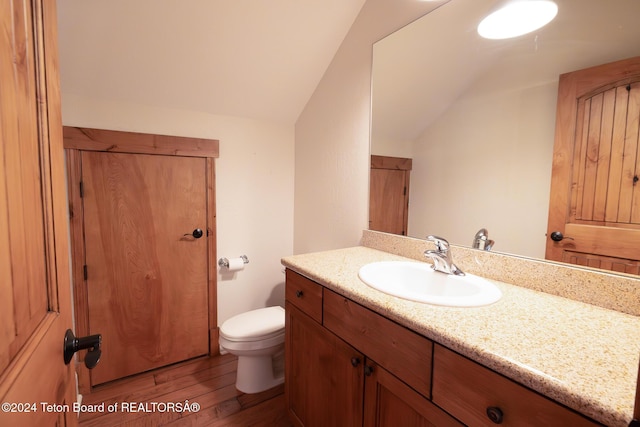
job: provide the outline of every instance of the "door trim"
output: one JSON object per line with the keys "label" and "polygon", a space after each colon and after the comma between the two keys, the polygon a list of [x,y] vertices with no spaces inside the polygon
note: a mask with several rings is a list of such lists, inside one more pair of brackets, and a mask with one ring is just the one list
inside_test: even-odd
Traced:
{"label": "door trim", "polygon": [[[63,132],[67,166],[73,290],[76,336],[90,335],[89,327],[88,296],[84,276],[84,265],[85,253],[83,229],[84,216],[80,191],[80,183],[82,175],[81,158],[81,151],[100,151],[105,152],[195,157],[205,158],[207,167],[206,183],[208,254],[208,286],[209,298],[208,305],[209,327],[209,355],[219,354],[217,316],[217,275],[216,264],[217,252],[215,170],[215,158],[219,157],[219,140],[148,134],[131,132],[63,126]],[[83,362],[84,355],[79,353],[76,367],[80,392],[86,394],[91,392],[90,374]]]}

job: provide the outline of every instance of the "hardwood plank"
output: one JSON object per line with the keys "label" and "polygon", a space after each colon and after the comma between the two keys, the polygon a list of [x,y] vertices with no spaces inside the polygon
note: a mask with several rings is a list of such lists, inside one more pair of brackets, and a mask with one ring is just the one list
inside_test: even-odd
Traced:
{"label": "hardwood plank", "polygon": [[162,368],[154,372],[155,383],[160,384],[172,381],[178,378],[196,373],[200,371],[206,370],[226,364],[237,364],[237,358],[229,353],[215,357],[208,357],[195,359],[192,361],[183,363],[168,367]]}
{"label": "hardwood plank", "polygon": [[287,427],[292,425],[284,411],[285,403],[283,394],[276,397],[251,408],[236,413],[231,416],[222,418],[216,422],[209,425],[219,427],[228,426],[260,426],[283,427]]}
{"label": "hardwood plank", "polygon": [[[88,414],[81,420],[86,427],[95,426],[114,425],[125,421],[129,422],[139,419],[153,418],[169,422],[180,418],[183,414],[173,411],[155,411],[151,412],[131,411],[131,408],[144,407],[156,404],[160,405],[190,402],[201,405],[200,411],[212,406],[235,398],[239,393],[235,388],[236,371],[235,371],[205,381],[195,378],[184,381],[164,384],[160,387],[122,395],[113,400],[106,400],[105,405],[118,404],[121,409],[116,412],[108,413]],[[127,404],[129,409],[124,409],[123,404]]]}
{"label": "hardwood plank", "polygon": [[144,412],[82,413],[80,419],[80,427],[123,426],[218,426],[291,426],[285,409],[284,396],[284,385],[257,394],[244,394],[235,388],[237,358],[229,354],[218,356],[201,358],[152,371],[97,387],[83,403],[162,402],[182,402],[199,403],[200,409],[196,412]]}
{"label": "hardwood plank", "polygon": [[[138,402],[145,401],[165,395],[178,390],[191,387],[194,385],[200,386],[214,380],[216,383],[208,384],[203,392],[216,389],[209,386],[226,386],[235,382],[235,374],[237,367],[237,360],[232,362],[196,372],[190,375],[182,376],[175,378],[170,381],[157,384],[153,381],[153,376],[145,375],[140,377],[136,376],[136,382],[128,382],[118,385],[116,390],[110,390],[106,393],[92,393],[92,399],[87,401],[87,403],[114,403],[120,400],[133,401]],[[85,418],[92,418],[92,414],[87,414]],[[192,389],[193,397],[195,395],[196,389]]]}
{"label": "hardwood plank", "polygon": [[217,366],[228,363],[237,363],[235,356],[229,354],[213,358],[203,357],[180,363],[142,374],[118,380],[95,387],[91,394],[85,395],[82,402],[91,404],[117,397],[130,392],[134,390],[138,391],[150,388],[176,379],[185,376],[193,374],[211,367]]}
{"label": "hardwood plank", "polygon": [[292,425],[288,418],[285,408],[285,404],[283,392],[283,387],[280,386],[270,391],[259,393],[254,395],[255,405],[245,407],[236,399],[223,402],[211,410],[203,411],[189,415],[169,424],[172,427],[201,426],[269,426],[278,427],[276,426],[288,427]]}

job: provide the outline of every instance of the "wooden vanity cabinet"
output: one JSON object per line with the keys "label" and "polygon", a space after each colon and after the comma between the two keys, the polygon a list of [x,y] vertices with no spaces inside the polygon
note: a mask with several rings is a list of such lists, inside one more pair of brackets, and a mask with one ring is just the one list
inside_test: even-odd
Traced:
{"label": "wooden vanity cabinet", "polygon": [[[335,293],[292,271],[287,270],[286,290],[285,397],[290,419],[297,426],[354,426],[405,427],[462,425],[429,401],[433,342]],[[319,316],[317,306],[322,306]]]}
{"label": "wooden vanity cabinet", "polygon": [[506,426],[550,426],[593,427],[599,424],[529,389],[442,346],[436,344],[434,352],[433,402],[467,425],[474,426],[492,426],[499,424]]}
{"label": "wooden vanity cabinet", "polygon": [[290,419],[296,426],[362,426],[362,418],[364,375],[363,370],[364,356],[309,317],[287,300],[286,305],[286,315],[285,398]]}
{"label": "wooden vanity cabinet", "polygon": [[433,342],[406,328],[328,289],[324,289],[323,312],[323,326],[365,354],[368,358],[372,359],[427,398],[430,398]]}
{"label": "wooden vanity cabinet", "polygon": [[461,426],[492,426],[496,424],[507,426],[551,426],[592,427],[602,425],[418,334],[399,324],[292,271],[286,270],[286,337],[285,396],[290,418],[296,426],[359,426],[376,427]]}

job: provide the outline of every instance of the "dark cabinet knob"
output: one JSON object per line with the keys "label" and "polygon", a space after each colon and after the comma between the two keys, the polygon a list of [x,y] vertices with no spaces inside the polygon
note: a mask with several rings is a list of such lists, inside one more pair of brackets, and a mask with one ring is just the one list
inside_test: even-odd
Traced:
{"label": "dark cabinet knob", "polygon": [[501,424],[503,421],[503,414],[502,410],[498,407],[487,407],[486,412],[488,417],[493,423],[497,424]]}
{"label": "dark cabinet knob", "polygon": [[364,369],[364,373],[366,376],[370,376],[372,375],[374,371],[374,367],[369,365],[366,365]]}
{"label": "dark cabinet knob", "polygon": [[351,358],[351,363],[353,367],[357,367],[360,363],[360,358],[356,357],[352,357],[354,358]]}
{"label": "dark cabinet knob", "polygon": [[304,294],[302,290],[297,290],[295,294],[297,298],[299,298],[303,297]]}

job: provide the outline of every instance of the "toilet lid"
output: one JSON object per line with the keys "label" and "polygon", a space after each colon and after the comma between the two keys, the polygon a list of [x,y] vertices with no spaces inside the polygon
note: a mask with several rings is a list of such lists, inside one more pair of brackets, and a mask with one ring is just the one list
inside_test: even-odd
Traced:
{"label": "toilet lid", "polygon": [[279,306],[274,306],[250,311],[235,316],[225,321],[220,328],[220,332],[226,339],[233,340],[252,340],[261,339],[284,332],[285,320],[285,312],[283,308]]}

